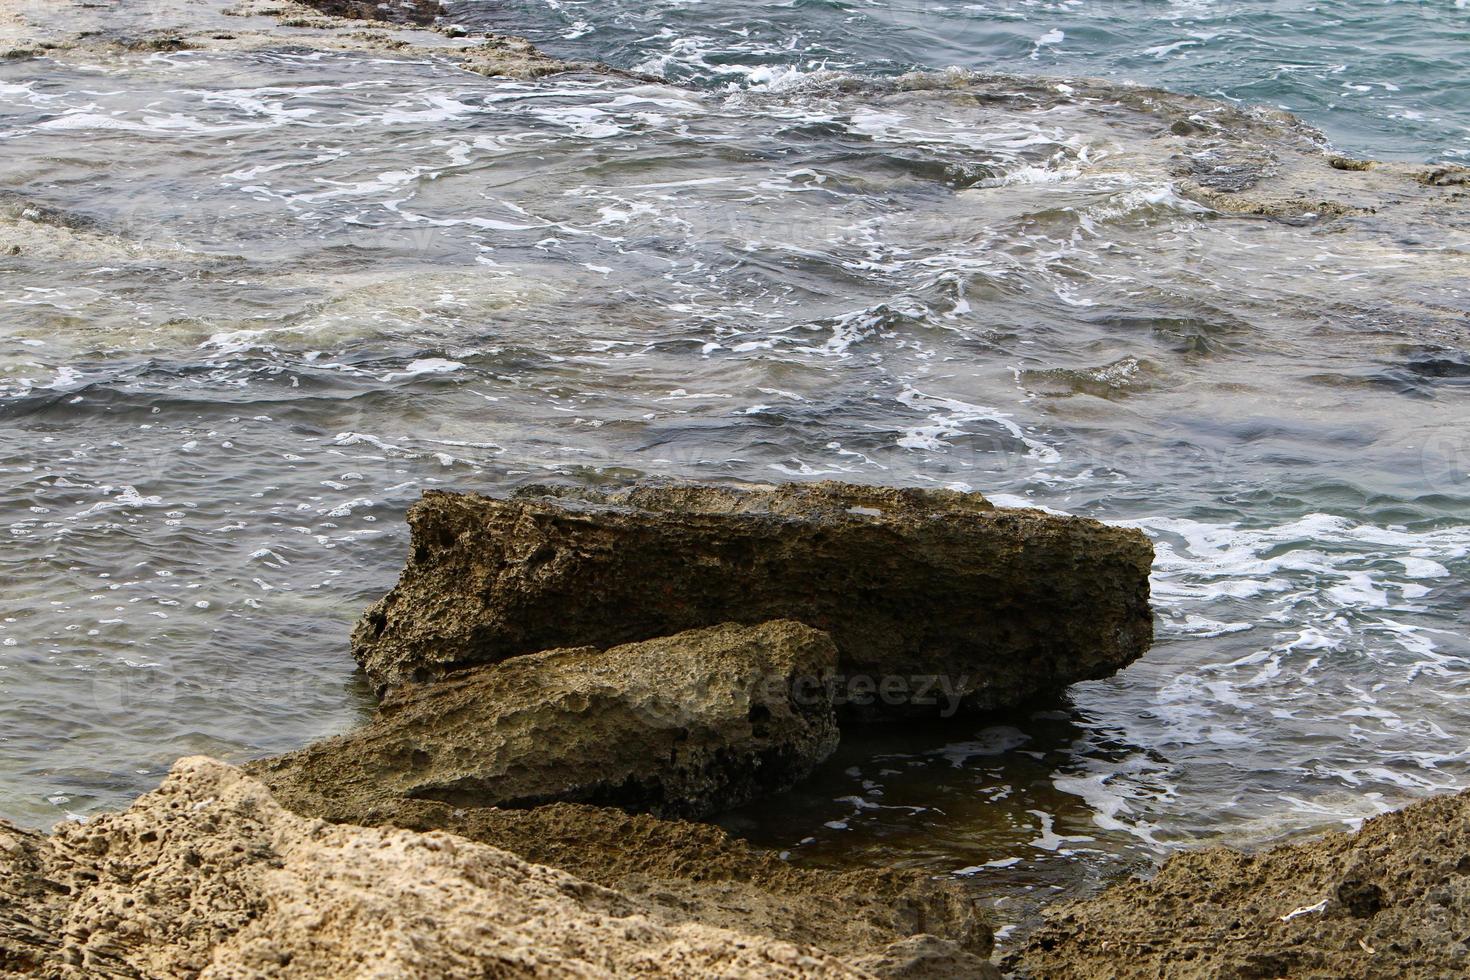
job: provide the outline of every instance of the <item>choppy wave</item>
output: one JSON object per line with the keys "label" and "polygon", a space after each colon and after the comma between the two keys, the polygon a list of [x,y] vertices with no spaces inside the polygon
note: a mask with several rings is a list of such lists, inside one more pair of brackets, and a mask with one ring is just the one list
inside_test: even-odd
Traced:
{"label": "choppy wave", "polygon": [[766,87],[817,72],[891,74],[950,66],[1109,79],[1286,108],[1321,126],[1347,152],[1390,159],[1470,159],[1470,107],[1460,97],[1463,38],[1470,16],[1463,4],[1386,4],[1364,0],[1305,10],[1292,3],[1196,2],[1181,0],[1144,6],[1095,0],[938,4],[924,0],[813,0],[764,4],[523,0],[508,4],[463,0],[451,5],[452,17],[465,24],[519,30],[558,54],[601,59],[697,85]]}

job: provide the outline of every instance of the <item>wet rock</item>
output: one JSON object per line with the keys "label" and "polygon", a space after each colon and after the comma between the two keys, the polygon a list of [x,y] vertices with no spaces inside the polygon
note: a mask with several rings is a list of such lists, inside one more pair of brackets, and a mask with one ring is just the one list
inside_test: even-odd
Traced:
{"label": "wet rock", "polygon": [[826,681],[836,666],[836,651],[828,635],[791,621],[750,626],[726,625],[604,650],[593,648],[554,650],[460,672],[432,685],[396,690],[369,724],[350,733],[250,766],[288,806],[333,820],[355,820],[376,802],[399,798],[477,806],[528,807],[553,801],[586,802],[666,815],[700,816],[785,789],[804,777],[837,747],[838,732]]}
{"label": "wet rock", "polygon": [[856,977],[861,975],[824,951],[687,922],[671,924],[645,914],[637,900],[454,835],[326,824],[288,812],[258,783],[233,768],[206,758],[181,759],[161,787],[122,812],[62,826],[48,839],[0,825],[0,967],[6,974],[63,978],[132,977],[412,978],[648,976]]}
{"label": "wet rock", "polygon": [[1119,977],[1219,978],[1294,977],[1335,978],[1464,977],[1470,964],[1470,793],[1434,798],[1370,820],[1357,833],[1336,833],[1303,843],[1281,845],[1252,856],[1221,847],[1189,852],[1171,858],[1152,880],[1122,883],[1096,898],[1055,908],[1010,964],[1022,976],[1057,978]]}
{"label": "wet rock", "polygon": [[357,19],[423,26],[433,23],[435,19],[445,13],[444,7],[436,0],[298,0],[303,4],[323,14],[349,19]]}
{"label": "wet rock", "polygon": [[546,55],[522,38],[500,34],[473,34],[435,22],[444,9],[434,0],[237,0],[229,4],[202,4],[188,0],[151,0],[143,17],[137,4],[103,4],[74,0],[52,2],[18,5],[12,10],[0,4],[0,57],[31,57],[44,52],[50,57],[75,57],[89,63],[99,54],[189,50],[227,52],[283,48],[372,53],[413,52],[422,57],[440,58],[482,75],[526,79],[561,72],[583,72],[634,78],[648,77],[598,64],[562,61]]}
{"label": "wet rock", "polygon": [[831,632],[841,654],[838,704],[867,713],[996,708],[1088,678],[1106,676],[1139,656],[1152,640],[1148,579],[1153,547],[1140,532],[1036,511],[997,509],[978,494],[817,483],[767,487],[645,485],[607,493],[536,487],[507,500],[431,491],[410,510],[412,552],[396,588],[368,611],[353,633],[354,653],[378,689],[552,647],[585,644],[608,646],[724,621],[755,622],[788,617]]}
{"label": "wet rock", "polygon": [[1363,160],[1340,155],[1329,155],[1328,160],[1329,166],[1336,170],[1360,172],[1367,171],[1373,168],[1375,162],[1368,160]]}
{"label": "wet rock", "polygon": [[[1195,185],[1210,191],[1229,193],[1237,193],[1251,189],[1272,173],[1277,163],[1270,153],[1263,149],[1233,147],[1213,147],[1179,158],[1174,175],[1192,180]],[[1178,129],[1173,129],[1174,134],[1181,134]]]}
{"label": "wet rock", "polygon": [[916,935],[931,935],[968,956],[984,960],[992,951],[993,933],[968,884],[915,871],[889,868],[836,870],[795,866],[771,852],[755,848],[714,826],[578,804],[553,804],[528,810],[454,806],[432,801],[383,799],[354,814],[352,823],[444,831],[502,848],[537,864],[555,867],[630,897],[650,916],[670,924],[691,922],[818,947],[848,959],[883,955],[892,944]]}
{"label": "wet rock", "polygon": [[524,39],[508,35],[488,34],[474,45],[459,52],[457,66],[464,70],[489,77],[506,77],[522,79],[532,79],[570,71],[598,72],[629,77],[643,77],[602,66],[583,63],[571,63],[549,56]]}
{"label": "wet rock", "polygon": [[1418,182],[1426,186],[1437,187],[1449,187],[1470,185],[1470,168],[1454,165],[1447,165],[1427,169],[1415,175]]}
{"label": "wet rock", "polygon": [[989,962],[960,948],[951,942],[927,934],[913,937],[894,943],[880,953],[852,959],[852,965],[880,977],[896,980],[1001,980],[1000,970]]}

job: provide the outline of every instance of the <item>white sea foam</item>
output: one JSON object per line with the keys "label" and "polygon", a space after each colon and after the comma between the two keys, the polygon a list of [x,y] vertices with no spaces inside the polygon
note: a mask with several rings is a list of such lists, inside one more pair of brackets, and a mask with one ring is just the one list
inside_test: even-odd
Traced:
{"label": "white sea foam", "polygon": [[445,374],[457,372],[465,368],[465,364],[458,361],[442,358],[424,358],[411,361],[400,371],[386,373],[380,379],[386,382],[393,381],[429,374]]}
{"label": "white sea foam", "polygon": [[1036,39],[1030,58],[1034,60],[1039,59],[1042,49],[1061,45],[1065,40],[1066,36],[1064,31],[1060,29],[1051,29]]}
{"label": "white sea foam", "polygon": [[1025,861],[1020,857],[1010,857],[988,861],[980,865],[970,866],[956,870],[952,874],[959,876],[972,876],[989,869],[1003,869],[1012,867]]}
{"label": "white sea foam", "polygon": [[1055,448],[1027,434],[1009,415],[993,407],[972,404],[956,399],[929,395],[910,387],[899,394],[897,401],[911,409],[929,412],[929,424],[909,428],[896,440],[899,446],[908,449],[932,451],[944,450],[953,444],[949,441],[974,432],[970,427],[981,421],[996,426],[1027,448],[1029,457],[1044,462],[1055,462],[1061,457]]}
{"label": "white sea foam", "polygon": [[124,485],[119,487],[105,486],[98,489],[109,497],[74,514],[68,519],[78,520],[115,510],[165,506],[160,495],[145,495],[132,485]]}
{"label": "white sea foam", "polygon": [[1084,835],[1063,835],[1056,832],[1054,827],[1055,817],[1046,811],[1036,810],[1026,811],[1038,819],[1039,834],[1029,842],[1031,846],[1042,850],[1065,853],[1069,853],[1073,850],[1068,845],[1091,843],[1096,841],[1095,837]]}

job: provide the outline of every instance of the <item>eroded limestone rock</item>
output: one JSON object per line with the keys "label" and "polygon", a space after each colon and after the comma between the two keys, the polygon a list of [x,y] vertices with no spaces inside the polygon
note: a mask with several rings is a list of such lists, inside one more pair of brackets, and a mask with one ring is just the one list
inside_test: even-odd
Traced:
{"label": "eroded limestone rock", "polygon": [[1118,885],[1096,898],[1051,909],[1048,923],[1033,934],[1012,964],[1022,976],[1053,978],[1261,978],[1460,978],[1470,973],[1470,792],[1430,799],[1367,821],[1358,833],[1335,833],[1303,843],[1284,844],[1254,855],[1216,846],[1171,857],[1153,879]]}
{"label": "eroded limestone rock", "polygon": [[379,690],[408,681],[428,680],[457,669],[569,644],[608,646],[726,621],[756,622],[789,617],[830,632],[841,654],[838,700],[873,714],[901,707],[939,713],[958,705],[987,710],[1112,672],[1141,655],[1153,638],[1148,579],[1153,549],[1143,533],[1080,518],[994,507],[978,494],[816,483],[768,487],[648,485],[607,493],[536,487],[507,500],[432,490],[410,510],[412,553],[396,587],[366,613],[353,634],[354,652]]}
{"label": "eroded limestone rock", "polygon": [[925,934],[898,941],[880,952],[855,959],[852,964],[878,976],[895,980],[1000,980],[1002,975],[996,966],[947,940]]}
{"label": "eroded limestone rock", "polygon": [[49,839],[0,825],[0,972],[79,979],[105,977],[435,978],[648,976],[859,977],[860,973],[818,950],[691,923],[672,924],[651,918],[629,897],[493,848],[447,834],[333,825],[301,817],[282,808],[260,783],[221,763],[198,757],[180,760],[162,786],[122,812],[62,826]]}
{"label": "eroded limestone rock", "polygon": [[300,811],[335,820],[359,820],[366,809],[385,799],[437,800],[458,805],[528,807],[552,801],[588,802],[665,815],[700,816],[785,789],[801,779],[836,748],[839,733],[825,680],[836,667],[836,650],[827,634],[788,620],[752,626],[725,625],[608,649],[584,648],[549,651],[466,670],[433,684],[395,690],[366,727],[251,766],[285,802]]}
{"label": "eroded limestone rock", "polygon": [[[525,810],[451,806],[440,802],[383,798],[354,816],[355,822],[420,830],[443,830],[513,852],[526,860],[562,869],[582,879],[614,889],[636,901],[648,915],[668,923],[693,922],[820,947],[881,976],[901,976],[920,954],[931,959],[937,950],[949,952],[956,963],[989,957],[994,943],[991,927],[968,883],[912,870],[885,868],[837,870],[797,866],[707,824],[630,814],[611,808],[561,803]],[[904,941],[922,935],[934,941],[905,945]]]}

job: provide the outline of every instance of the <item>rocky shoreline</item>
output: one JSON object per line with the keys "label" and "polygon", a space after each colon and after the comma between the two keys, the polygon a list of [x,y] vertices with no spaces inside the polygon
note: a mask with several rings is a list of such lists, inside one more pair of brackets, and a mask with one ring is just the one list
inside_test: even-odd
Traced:
{"label": "rocky shoreline", "polygon": [[[834,679],[857,659],[865,670],[908,672],[913,650],[881,643],[883,598],[851,577],[860,573],[891,583],[911,624],[946,654],[928,668],[982,678],[1015,666],[1020,647],[993,663],[994,641],[942,644],[934,637],[981,637],[1030,596],[1030,581],[1050,583],[1050,645],[1026,639],[1038,651],[1033,685],[979,684],[953,707],[977,713],[1105,670],[1065,652],[1110,636],[1112,670],[1147,649],[1149,543],[1139,532],[1039,512],[999,510],[977,495],[818,483],[783,487],[637,486],[609,493],[535,488],[509,500],[433,492],[412,511],[412,550],[398,588],[363,617],[356,650],[385,693],[375,718],[358,730],[238,769],[206,758],[181,759],[162,786],[124,811],[40,835],[0,824],[0,972],[7,976],[427,976],[534,975],[981,977],[1450,976],[1468,960],[1470,796],[1431,800],[1369,822],[1361,831],[1249,855],[1221,848],[1178,854],[1151,880],[1119,884],[1095,898],[1045,910],[1046,921],[995,964],[994,928],[972,883],[889,867],[840,871],[795,866],[696,819],[788,788],[834,751],[842,727],[872,723],[874,713],[844,711]],[[583,646],[530,652],[505,649],[504,636],[534,648],[550,631]],[[981,573],[985,588],[938,582],[959,572],[945,557]],[[717,623],[626,643],[626,636],[708,618]],[[917,705],[901,700],[886,708],[908,717]]]}
{"label": "rocky shoreline", "polygon": [[637,902],[614,891],[454,835],[334,825],[292,814],[239,770],[205,758],[186,758],[177,763],[163,785],[123,812],[63,826],[48,838],[0,826],[0,974],[9,977],[372,977],[690,976],[853,977],[861,974],[820,950],[689,923],[670,925],[647,916]]}
{"label": "rocky shoreline", "polygon": [[241,770],[205,757],[180,759],[162,785],[122,812],[59,826],[50,837],[0,824],[0,976],[19,978],[637,976],[1028,978],[1336,978],[1463,977],[1470,958],[1470,793],[1432,799],[1368,821],[1361,831],[1275,847],[1256,856],[1221,847],[1179,854],[1153,878],[1118,885],[1094,899],[1048,910],[1048,921],[997,967],[988,960],[992,934],[954,884],[893,871],[835,873],[794,868],[708,827],[567,804],[526,811],[484,810],[471,814],[438,803],[404,807],[373,827],[331,823],[297,815]]}
{"label": "rocky shoreline", "polygon": [[[1153,635],[1147,595],[1152,548],[1142,533],[1082,519],[996,508],[977,494],[817,483],[774,487],[643,485],[607,492],[533,486],[507,500],[433,491],[410,510],[410,555],[397,587],[365,614],[354,635],[354,652],[384,697],[376,717],[360,730],[246,767],[290,810],[336,822],[453,832],[550,865],[647,901],[650,914],[816,946],[882,976],[991,975],[992,931],[967,885],[912,871],[798,869],[707,826],[686,822],[778,791],[801,779],[837,747],[839,728],[894,717],[985,711],[1115,669],[1144,653]],[[575,642],[582,646],[538,652],[544,644]]]}
{"label": "rocky shoreline", "polygon": [[[138,842],[184,844],[201,830],[167,825],[171,811],[212,812],[216,800],[241,796],[253,801],[220,819],[263,810],[287,829],[205,825],[211,833],[302,834],[278,809],[346,828],[340,834],[427,832],[431,839],[391,838],[407,850],[440,848],[443,832],[511,852],[587,882],[616,892],[598,898],[672,930],[736,931],[780,965],[741,963],[739,975],[992,976],[993,931],[965,884],[898,868],[838,872],[796,868],[708,826],[687,822],[780,791],[803,778],[837,748],[840,724],[861,724],[872,712],[841,712],[844,664],[895,697],[864,706],[907,715],[939,707],[884,679],[914,679],[918,654],[938,690],[963,691],[946,709],[980,712],[1116,668],[1143,654],[1152,636],[1147,595],[1152,548],[1142,533],[1082,519],[996,508],[979,495],[818,483],[777,487],[638,486],[608,494],[536,488],[508,501],[433,492],[413,509],[411,554],[398,587],[363,618],[358,653],[385,693],[375,718],[359,730],[236,770],[204,759],[181,761],[163,787],[122,815],[89,823],[83,846],[69,827],[46,839],[11,830],[17,915],[0,926],[0,965],[52,976],[76,966],[158,976],[197,970],[199,936],[183,926],[47,929],[46,919],[69,921],[91,905],[94,886],[61,883],[84,851],[140,850]],[[208,971],[259,954],[244,908],[274,910],[251,882],[219,913],[236,925],[197,924],[214,937]],[[454,965],[463,953],[456,930],[443,926],[428,936],[400,940]],[[143,847],[123,885],[179,870],[175,855]],[[276,850],[232,846],[241,875],[276,866]],[[106,828],[162,822],[124,845]],[[392,905],[391,884],[375,883],[372,904]],[[181,902],[193,902],[197,881],[173,885]],[[585,645],[537,652],[551,636]],[[605,966],[620,954],[615,944],[596,951]],[[627,643],[629,634],[686,630]],[[290,943],[269,954],[296,963]],[[149,965],[188,956],[189,968]]]}
{"label": "rocky shoreline", "polygon": [[[793,786],[830,756],[845,726],[1003,708],[1127,666],[1152,642],[1147,538],[1083,519],[996,508],[976,494],[812,484],[775,488],[645,486],[603,492],[538,486],[508,500],[435,492],[413,509],[411,550],[400,584],[362,617],[352,651],[383,701],[363,728],[239,768],[199,757],[180,760],[162,786],[126,810],[42,835],[0,824],[0,976],[571,976],[1188,977],[1464,976],[1470,954],[1470,795],[1433,799],[1370,821],[1359,831],[1249,854],[1217,848],[1176,855],[1156,875],[1047,912],[1047,920],[995,963],[995,928],[971,884],[893,867],[839,871],[795,866],[697,820]],[[12,58],[87,51],[229,50],[281,43],[349,52],[427,49],[477,73],[527,79],[554,72],[626,73],[553,59],[521,39],[432,29],[438,3],[243,2],[201,29],[188,10],[143,34],[74,31],[65,42],[38,41],[57,14],[34,2],[0,14],[0,36]],[[1290,222],[1372,217],[1379,209],[1419,215],[1465,199],[1466,172],[1326,157],[1281,119],[1235,119],[1275,153],[1239,141],[1167,164],[1186,195],[1216,210]],[[1187,148],[1213,138],[1192,113],[1204,100],[1099,85],[1097,91],[1151,118]],[[28,252],[104,246],[102,232],[30,214],[10,221]],[[1005,98],[1045,101],[1057,93],[1006,83]],[[933,76],[894,82],[897,91],[961,82]]]}
{"label": "rocky shoreline", "polygon": [[[972,883],[892,868],[840,871],[798,867],[695,820],[797,783],[836,748],[840,727],[871,723],[871,713],[842,712],[832,680],[854,656],[879,671],[873,629],[824,631],[799,618],[849,625],[883,604],[841,572],[858,566],[892,581],[911,619],[964,636],[963,608],[976,624],[1001,621],[983,601],[1011,580],[1022,598],[1031,574],[1048,579],[1054,597],[1081,596],[1069,614],[1123,608],[1125,623],[1147,613],[1148,542],[1138,532],[1037,512],[999,510],[977,495],[821,484],[779,487],[638,486],[609,494],[537,488],[508,501],[434,492],[413,511],[414,543],[400,584],[362,623],[394,669],[376,717],[361,729],[238,769],[206,758],[181,759],[162,786],[123,812],[60,827],[49,837],[0,825],[4,910],[0,914],[0,970],[7,976],[424,976],[535,975],[982,977],[1450,976],[1466,962],[1470,904],[1470,795],[1429,801],[1369,822],[1361,831],[1248,855],[1222,848],[1178,854],[1151,880],[1120,884],[1093,899],[1060,906],[997,965],[993,928]],[[939,587],[906,593],[901,571],[945,555],[967,555],[991,587],[960,596]],[[1054,664],[1095,675],[1097,665],[1056,654],[1074,634],[1058,625],[1035,687],[980,686],[1016,700],[1069,680]],[[534,636],[554,624],[563,636],[610,639],[572,648],[507,654],[493,635]],[[938,668],[980,677],[1000,670],[981,644],[951,646]],[[1105,616],[1117,666],[1141,655],[1151,634]],[[618,645],[635,623],[657,632],[676,614],[721,623]],[[642,591],[593,594],[607,581],[636,582]],[[769,597],[729,576],[781,583]],[[958,710],[984,711],[995,699],[959,699]],[[901,646],[884,650],[900,672],[910,669]]]}

